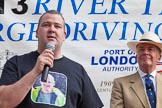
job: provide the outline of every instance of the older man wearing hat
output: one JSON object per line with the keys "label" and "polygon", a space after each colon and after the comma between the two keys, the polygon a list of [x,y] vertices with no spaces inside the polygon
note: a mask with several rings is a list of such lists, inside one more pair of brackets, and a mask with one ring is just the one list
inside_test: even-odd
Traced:
{"label": "older man wearing hat", "polygon": [[162,75],[156,71],[156,66],[157,62],[161,59],[162,51],[162,44],[159,37],[154,33],[152,32],[145,32],[143,36],[141,37],[139,41],[129,42],[127,44],[130,49],[136,53],[136,58],[139,66],[139,70],[135,73],[127,76],[115,79],[113,85],[110,103],[110,108],[162,108]]}

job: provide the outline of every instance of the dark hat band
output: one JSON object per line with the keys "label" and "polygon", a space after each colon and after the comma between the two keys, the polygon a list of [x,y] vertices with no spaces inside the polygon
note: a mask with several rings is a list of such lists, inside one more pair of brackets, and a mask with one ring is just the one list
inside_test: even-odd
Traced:
{"label": "dark hat band", "polygon": [[[153,40],[147,39],[142,39],[139,41],[151,41]],[[161,47],[159,47],[155,45],[158,49],[160,52],[161,53],[162,52],[160,48]],[[136,47],[137,47],[137,46],[136,45]]]}
{"label": "dark hat band", "polygon": [[151,41],[153,40],[147,39],[142,39],[139,41]]}

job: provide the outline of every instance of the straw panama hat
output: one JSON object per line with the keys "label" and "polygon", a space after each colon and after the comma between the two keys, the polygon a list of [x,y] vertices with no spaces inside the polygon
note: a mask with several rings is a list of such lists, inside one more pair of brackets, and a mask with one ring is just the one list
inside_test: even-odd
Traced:
{"label": "straw panama hat", "polygon": [[127,45],[132,51],[136,52],[136,46],[141,43],[147,43],[152,44],[156,46],[161,50],[161,55],[162,53],[162,43],[158,35],[157,35],[153,32],[145,32],[143,35],[143,37],[142,35],[139,41],[132,41],[127,43]]}

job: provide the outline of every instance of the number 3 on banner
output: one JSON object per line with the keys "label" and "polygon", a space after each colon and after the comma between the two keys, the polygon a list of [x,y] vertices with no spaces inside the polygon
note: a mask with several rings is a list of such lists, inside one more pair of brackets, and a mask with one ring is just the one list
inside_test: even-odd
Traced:
{"label": "number 3 on banner", "polygon": [[[28,5],[24,2],[27,0],[22,0],[18,1],[18,6],[19,4],[22,8],[23,9],[21,11],[19,11],[15,8],[11,10],[16,14],[23,14],[27,12],[28,8]],[[4,14],[4,0],[0,0],[0,14]]]}
{"label": "number 3 on banner", "polygon": [[4,0],[0,0],[0,14],[4,14]]}
{"label": "number 3 on banner", "polygon": [[11,10],[16,14],[23,14],[27,12],[28,8],[28,5],[24,2],[27,0],[20,0],[18,3],[18,5],[22,6],[22,10],[20,11],[19,11],[15,8]]}

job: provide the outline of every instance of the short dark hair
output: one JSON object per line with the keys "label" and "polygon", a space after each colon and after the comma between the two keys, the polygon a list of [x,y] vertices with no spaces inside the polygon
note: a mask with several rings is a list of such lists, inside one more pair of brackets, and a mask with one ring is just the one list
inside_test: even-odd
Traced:
{"label": "short dark hair", "polygon": [[65,27],[65,20],[62,14],[59,12],[55,10],[48,10],[47,12],[43,13],[43,14],[39,19],[38,23],[38,27],[39,27],[41,20],[44,15],[48,13],[51,14],[56,14],[61,16],[64,22],[64,29]]}

